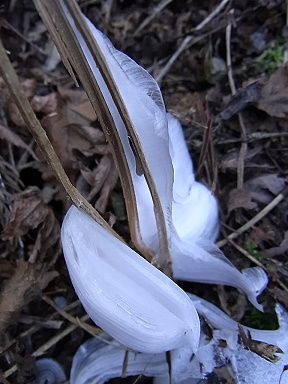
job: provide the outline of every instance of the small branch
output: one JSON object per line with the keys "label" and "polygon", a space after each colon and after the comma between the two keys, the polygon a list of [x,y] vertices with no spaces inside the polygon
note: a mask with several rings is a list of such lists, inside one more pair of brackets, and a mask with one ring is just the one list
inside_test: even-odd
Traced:
{"label": "small branch", "polygon": [[146,27],[161,11],[173,1],[174,0],[162,0],[157,5],[152,11],[142,22],[135,32],[134,35],[134,36],[136,35]]}
{"label": "small branch", "polygon": [[[46,342],[46,343],[41,346],[30,355],[33,357],[39,357],[46,353],[46,352],[64,338],[78,328],[78,325],[76,325],[72,324],[61,332],[57,334]],[[10,376],[18,370],[18,366],[15,364],[3,373],[3,377],[6,378]],[[80,318],[81,321],[85,321],[90,318],[89,317],[88,315],[85,315]]]}
{"label": "small branch", "polygon": [[94,219],[99,224],[119,239],[121,238],[116,233],[106,222],[101,216],[88,202],[71,183],[63,168],[61,163],[53,147],[40,123],[36,117],[28,100],[22,89],[16,73],[8,57],[1,40],[0,41],[0,71],[14,100],[25,123],[42,152],[48,163],[51,167],[57,178],[73,202],[77,207],[82,209]]}
{"label": "small branch", "polygon": [[[188,36],[186,36],[184,40],[183,40],[178,48],[171,57],[156,77],[156,80],[160,83],[170,70],[178,58],[186,48],[188,48],[191,44],[194,38],[193,34]],[[199,24],[192,30],[197,32],[204,28],[216,15],[220,13],[220,12],[226,5],[230,0],[222,0],[220,4]]]}
{"label": "small branch", "polygon": [[101,329],[81,321],[80,319],[76,318],[64,310],[61,309],[54,304],[54,302],[47,296],[45,295],[42,297],[43,301],[44,301],[60,314],[60,315],[71,323],[83,329],[84,330],[90,335],[94,337],[99,335],[102,331]]}
{"label": "small branch", "polygon": [[[244,123],[243,118],[241,113],[239,113],[238,118],[241,131],[241,144],[238,161],[237,172],[237,189],[243,189],[244,178],[245,160],[247,149],[247,139],[246,128]],[[230,87],[232,96],[236,94],[236,88],[233,76],[232,66],[231,51],[231,40],[232,20],[231,20],[233,16],[234,10],[232,9],[229,14],[229,20],[228,24],[226,28],[226,55],[227,73]]]}
{"label": "small branch", "polygon": [[274,198],[268,205],[245,224],[234,232],[227,236],[227,238],[220,241],[215,244],[220,248],[227,244],[230,240],[232,240],[236,238],[240,235],[245,232],[252,227],[264,217],[273,209],[285,198],[284,191],[281,193]]}
{"label": "small branch", "polygon": [[267,271],[267,269],[260,261],[255,258],[248,252],[243,248],[232,240],[230,239],[228,239],[228,242],[243,255],[251,261],[256,265],[260,267],[264,270]]}

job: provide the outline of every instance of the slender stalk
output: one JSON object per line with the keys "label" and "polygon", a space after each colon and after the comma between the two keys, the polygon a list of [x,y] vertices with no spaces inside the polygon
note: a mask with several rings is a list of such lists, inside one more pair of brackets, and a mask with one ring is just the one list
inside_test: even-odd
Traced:
{"label": "slender stalk", "polygon": [[[148,260],[152,259],[150,250],[148,250],[142,240],[139,228],[139,223],[135,193],[129,169],[118,132],[111,114],[87,60],[82,50],[76,35],[72,29],[60,3],[56,0],[33,0],[43,20],[47,26],[56,45],[63,59],[64,64],[68,62],[68,69],[70,73],[72,68],[76,72],[84,87],[95,111],[108,141],[110,142],[115,163],[119,172],[124,194],[132,240],[138,248]],[[75,1],[68,0],[65,4],[74,20],[75,24],[82,35],[109,89],[113,99],[137,152],[138,159],[143,169],[146,180],[149,187],[155,208],[155,214],[158,230],[162,257],[161,266],[164,272],[171,275],[171,266],[167,236],[167,232],[163,212],[158,194],[145,159],[142,149],[129,117],[124,103],[99,47],[90,32]]]}
{"label": "slender stalk", "polygon": [[[167,230],[163,211],[157,190],[142,149],[142,147],[137,135],[136,131],[130,118],[127,109],[117,86],[107,64],[106,60],[85,21],[75,0],[64,0],[74,20],[77,27],[83,36],[102,75],[110,92],[114,102],[118,110],[132,142],[135,147],[138,159],[142,167],[145,178],[150,191],[154,206],[155,215],[159,237],[161,256],[160,262],[163,269],[166,273],[171,274],[171,261],[168,240]],[[137,241],[139,235],[137,235],[135,240]]]}

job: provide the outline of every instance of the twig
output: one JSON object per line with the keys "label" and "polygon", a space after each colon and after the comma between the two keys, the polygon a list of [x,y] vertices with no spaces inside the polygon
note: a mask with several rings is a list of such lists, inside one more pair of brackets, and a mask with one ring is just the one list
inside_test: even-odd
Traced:
{"label": "twig", "polygon": [[121,238],[118,235],[106,222],[101,216],[88,202],[71,183],[63,168],[61,163],[53,147],[40,123],[36,117],[32,108],[26,96],[23,91],[15,71],[6,53],[1,40],[0,41],[0,71],[15,102],[19,110],[20,114],[35,140],[39,146],[47,161],[51,167],[59,181],[73,202],[78,208],[82,208],[86,213],[93,217],[95,221],[119,239]]}
{"label": "twig", "polygon": [[231,37],[232,25],[231,18],[233,14],[234,10],[232,9],[229,13],[229,21],[226,28],[226,57],[227,73],[230,87],[232,95],[236,95],[236,88],[233,75],[232,68],[231,48]]}
{"label": "twig", "polygon": [[157,5],[152,11],[142,22],[135,32],[134,35],[136,35],[148,25],[163,9],[173,1],[174,0],[162,0]]}
{"label": "twig", "polygon": [[[270,275],[270,271],[258,260],[255,258],[248,252],[239,245],[232,240],[228,239],[228,242],[243,255],[251,261],[256,265],[260,267],[264,270],[265,270],[268,275]],[[288,288],[279,278],[277,279],[276,280],[277,284],[284,290],[287,292],[288,292]]]}
{"label": "twig", "polygon": [[266,271],[267,271],[267,269],[260,261],[255,258],[248,252],[243,248],[232,240],[230,239],[228,239],[228,242],[241,253],[247,258],[255,264],[260,267]]}
{"label": "twig", "polygon": [[[17,336],[17,339],[22,339],[28,336],[30,336],[32,335],[41,329],[42,329],[42,327],[38,325],[31,326],[28,330],[24,331]],[[18,341],[15,339],[11,340],[10,340],[8,344],[7,344],[1,349],[0,350],[0,354],[4,353],[6,351]],[[80,304],[80,301],[78,300],[75,301],[69,304],[65,307],[65,311],[67,311],[73,309]],[[48,319],[52,319],[56,317],[57,314],[58,316],[58,312],[55,312],[49,316]]]}
{"label": "twig", "polygon": [[38,46],[32,42],[27,38],[5,19],[2,19],[1,22],[2,26],[7,29],[13,32],[18,36],[25,42],[28,44],[41,54],[45,56],[47,56],[47,53],[46,53]]}
{"label": "twig", "polygon": [[264,208],[250,220],[245,224],[229,235],[228,235],[226,239],[219,241],[216,245],[220,248],[227,244],[229,241],[234,239],[252,227],[259,221],[264,217],[281,202],[284,198],[284,192],[278,195]]}
{"label": "twig", "polygon": [[[243,189],[244,178],[245,160],[247,149],[247,139],[246,128],[244,123],[242,114],[238,112],[238,118],[241,131],[241,144],[238,161],[237,170],[237,189]],[[227,73],[230,87],[232,95],[236,95],[236,88],[233,76],[232,68],[231,49],[231,39],[232,21],[231,19],[234,12],[233,8],[229,13],[229,21],[226,28],[226,53]]]}
{"label": "twig", "polygon": [[[72,324],[72,325],[68,327],[64,330],[56,335],[50,339],[31,354],[32,357],[37,357],[41,356],[61,340],[78,328],[78,325],[76,325]],[[4,378],[6,378],[10,376],[18,370],[18,366],[15,364],[3,373]],[[81,317],[81,321],[85,321],[90,317],[87,315],[85,315]]]}
{"label": "twig", "polygon": [[[249,143],[255,141],[268,139],[279,138],[288,136],[288,132],[276,132],[272,133],[264,132],[254,132],[252,133],[247,135],[247,143]],[[234,139],[220,140],[216,140],[214,141],[215,145],[226,145],[238,143],[242,141],[242,139],[240,138],[236,138]]]}
{"label": "twig", "polygon": [[[194,38],[193,34],[188,36],[187,35],[178,48],[171,57],[156,77],[157,82],[161,82],[162,80],[170,70],[173,65],[184,50],[187,48]],[[197,32],[204,28],[226,5],[230,0],[222,0],[220,4],[198,25],[192,30]]]}
{"label": "twig", "polygon": [[101,329],[81,321],[70,314],[63,310],[58,307],[54,303],[48,296],[44,295],[42,298],[45,302],[54,308],[60,315],[71,323],[78,326],[94,337],[98,335],[103,331]]}

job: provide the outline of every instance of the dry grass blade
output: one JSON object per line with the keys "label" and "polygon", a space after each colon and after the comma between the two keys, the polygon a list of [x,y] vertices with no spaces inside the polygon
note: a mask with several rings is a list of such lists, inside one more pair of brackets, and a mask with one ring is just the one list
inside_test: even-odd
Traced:
{"label": "dry grass blade", "polygon": [[275,197],[272,201],[250,220],[241,227],[239,228],[235,231],[227,236],[227,239],[224,239],[217,242],[216,245],[220,248],[227,244],[229,240],[233,240],[246,231],[251,228],[259,221],[265,216],[281,202],[285,197],[285,193],[283,190],[283,193],[281,193]]}
{"label": "dry grass blade", "polygon": [[[39,357],[43,355],[51,348],[59,342],[68,335],[78,328],[78,325],[76,325],[72,324],[61,332],[57,334],[46,342],[46,343],[42,345],[30,355],[33,357]],[[16,364],[4,372],[3,376],[5,379],[12,375],[13,373],[17,372],[18,368]],[[88,319],[89,319],[89,315],[83,315],[80,320],[84,322]]]}
{"label": "dry grass blade", "polygon": [[3,139],[18,147],[25,149],[35,160],[38,160],[37,157],[32,149],[15,133],[4,125],[0,124],[0,139]]}
{"label": "dry grass blade", "polygon": [[[184,40],[183,40],[178,48],[171,57],[165,65],[155,79],[160,83],[167,74],[178,58],[182,53],[185,49],[189,47],[194,39],[194,35],[188,35],[190,36],[186,36]],[[220,13],[220,12],[226,5],[230,0],[222,0],[216,8],[199,24],[194,28],[194,31],[198,31],[205,27],[216,15]]]}
{"label": "dry grass blade", "polygon": [[143,21],[136,30],[134,35],[136,35],[146,27],[161,11],[173,1],[174,0],[162,0],[152,11]]}

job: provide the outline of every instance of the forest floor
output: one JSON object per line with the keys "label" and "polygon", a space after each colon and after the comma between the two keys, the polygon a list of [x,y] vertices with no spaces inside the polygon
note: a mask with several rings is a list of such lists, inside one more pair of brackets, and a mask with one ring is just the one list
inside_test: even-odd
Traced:
{"label": "forest floor", "polygon": [[[131,0],[79,0],[82,11],[110,38],[117,48],[131,56],[152,74],[160,84],[167,110],[181,120],[198,179],[212,188],[219,201],[221,216],[220,246],[226,256],[240,269],[257,265],[264,267],[269,276],[269,286],[259,300],[264,304],[265,314],[260,313],[250,305],[244,295],[232,288],[184,283],[180,286],[214,302],[235,319],[253,327],[277,329],[277,319],[274,312],[275,303],[279,302],[288,309],[288,204],[286,187],[288,179],[288,46],[287,4],[280,0],[212,0],[155,1]],[[0,307],[0,383],[35,383],[34,361],[42,356],[51,357],[62,365],[68,377],[73,356],[80,344],[91,336],[78,319],[85,315],[71,284],[60,246],[60,226],[70,202],[46,163],[25,125],[3,79],[0,77]],[[107,218],[114,222],[114,229],[129,241],[129,232],[121,185],[101,128],[82,88],[77,89],[63,65],[31,0],[0,1],[1,38],[36,114],[47,133],[72,183]],[[220,3],[224,5],[216,14],[212,13]],[[145,378],[137,382],[149,382]]]}

